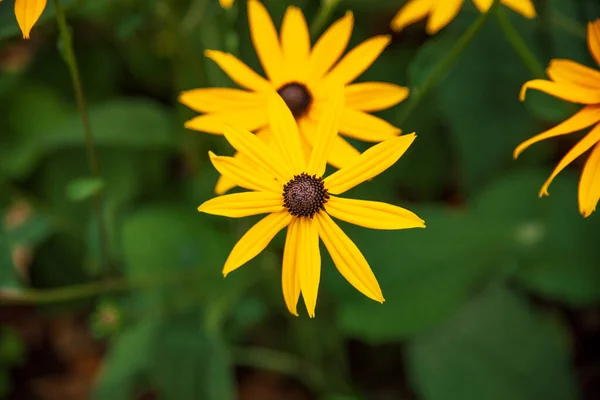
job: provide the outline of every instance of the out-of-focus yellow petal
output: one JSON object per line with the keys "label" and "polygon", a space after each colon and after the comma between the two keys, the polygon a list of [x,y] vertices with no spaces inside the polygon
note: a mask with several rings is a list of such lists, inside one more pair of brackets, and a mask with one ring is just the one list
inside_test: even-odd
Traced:
{"label": "out-of-focus yellow petal", "polygon": [[596,144],[584,166],[579,183],[578,196],[579,209],[581,214],[585,217],[588,217],[595,209],[600,197],[600,143]]}
{"label": "out-of-focus yellow petal", "polygon": [[600,67],[600,19],[596,19],[595,21],[589,22],[587,27],[588,37],[588,46],[591,54]]}
{"label": "out-of-focus yellow petal", "polygon": [[453,20],[460,10],[464,0],[445,0],[436,2],[436,5],[432,8],[426,27],[426,32],[431,35],[436,33],[446,26]]}
{"label": "out-of-focus yellow petal", "polygon": [[232,123],[247,130],[253,131],[264,127],[268,124],[268,119],[266,107],[262,107],[253,109],[230,109],[223,111],[200,115],[185,122],[184,127],[188,129],[214,134],[223,134],[225,124]]}
{"label": "out-of-focus yellow petal", "polygon": [[345,16],[334,23],[327,30],[317,41],[310,55],[308,66],[308,81],[316,81],[323,77],[340,57],[343,53],[347,46],[352,32],[354,19],[352,12],[347,12]]}
{"label": "out-of-focus yellow petal", "polygon": [[295,218],[289,223],[284,248],[282,268],[282,287],[283,295],[287,308],[293,315],[298,316],[297,309],[297,304],[300,293],[300,284],[298,268],[300,264],[299,260],[300,254],[298,250],[301,237],[300,239],[299,219]]}
{"label": "out-of-focus yellow petal", "polygon": [[389,139],[374,146],[364,152],[350,165],[341,169],[324,179],[325,186],[331,194],[340,194],[356,186],[361,183],[378,175],[396,162],[409,147],[417,136],[413,133]]}
{"label": "out-of-focus yellow petal", "polygon": [[243,87],[255,91],[269,91],[274,89],[271,83],[259,75],[237,58],[231,54],[215,50],[206,50],[204,54],[218,65],[234,82]]}
{"label": "out-of-focus yellow petal", "polygon": [[339,272],[348,282],[364,295],[376,301],[383,303],[384,299],[379,284],[368,263],[358,248],[352,241],[326,213],[318,213],[315,217],[319,225],[319,234]]}
{"label": "out-of-focus yellow petal", "polygon": [[533,144],[546,139],[575,132],[585,128],[599,121],[600,121],[600,106],[595,105],[585,106],[585,107],[568,119],[556,126],[533,137],[523,142],[514,150],[513,157],[517,158],[522,152]]}
{"label": "out-of-focus yellow petal", "polygon": [[198,211],[209,214],[223,216],[233,218],[238,218],[261,214],[272,213],[276,213],[284,210],[282,193],[264,192],[251,191],[247,192],[237,193],[216,197],[205,202],[198,207]]}
{"label": "out-of-focus yellow petal", "polygon": [[304,172],[306,164],[301,146],[300,135],[296,122],[290,110],[282,98],[275,92],[269,97],[268,108],[268,113],[274,140],[278,146],[278,150],[294,174]]}
{"label": "out-of-focus yellow petal", "polygon": [[282,184],[278,182],[258,165],[242,155],[235,157],[217,156],[213,153],[209,151],[209,156],[212,163],[216,170],[232,182],[232,187],[239,186],[250,190],[263,191],[280,194],[282,193]]}
{"label": "out-of-focus yellow petal", "polygon": [[399,86],[391,83],[377,82],[363,82],[349,85],[345,87],[345,106],[352,109],[369,112],[382,110],[393,106],[399,103],[408,97],[409,93],[409,89],[405,87]]}
{"label": "out-of-focus yellow petal", "polygon": [[531,19],[536,16],[536,11],[533,2],[530,0],[501,0],[501,4],[503,4],[508,7],[512,9],[516,12],[527,18]]}
{"label": "out-of-focus yellow petal", "polygon": [[549,77],[555,82],[579,86],[586,88],[600,91],[600,71],[588,67],[573,61],[565,59],[553,59],[546,71]]}
{"label": "out-of-focus yellow petal", "polygon": [[367,228],[385,230],[392,230],[425,227],[424,221],[412,212],[406,209],[386,203],[370,201],[340,198],[335,196],[331,196],[325,207],[328,214],[338,219]]}
{"label": "out-of-focus yellow petal", "polygon": [[473,0],[473,2],[480,12],[484,13],[487,12],[493,3],[493,0]]}
{"label": "out-of-focus yellow petal", "polygon": [[223,271],[224,276],[238,268],[258,255],[265,248],[275,235],[290,223],[293,217],[286,211],[277,213],[269,214],[248,230],[236,244],[232,250],[226,261]]}
{"label": "out-of-focus yellow petal", "polygon": [[520,99],[522,102],[525,98],[526,91],[529,89],[534,89],[542,91],[552,96],[557,97],[570,102],[582,104],[596,104],[600,103],[600,90],[591,89],[587,89],[580,86],[554,82],[540,79],[535,79],[527,82],[522,86],[520,94]]}
{"label": "out-of-focus yellow petal", "polygon": [[301,291],[307,310],[309,317],[313,318],[315,314],[321,271],[321,260],[319,248],[319,237],[317,224],[316,220],[305,218],[298,218],[297,221],[299,232],[299,238],[297,250],[297,265]]}
{"label": "out-of-focus yellow petal", "polygon": [[250,92],[243,90],[231,88],[199,88],[182,92],[179,97],[179,102],[196,111],[203,113],[225,111],[231,109],[239,110],[240,109],[256,109],[262,107],[266,104],[266,95],[263,93]]}
{"label": "out-of-focus yellow petal", "polygon": [[232,5],[234,0],[219,0],[220,6],[226,9],[231,8]]}
{"label": "out-of-focus yellow petal", "polygon": [[353,109],[345,107],[340,124],[339,131],[345,135],[362,141],[371,142],[380,142],[400,134],[401,130],[381,118]]}
{"label": "out-of-focus yellow petal", "polygon": [[298,82],[305,82],[307,77],[307,65],[310,54],[310,39],[308,27],[302,11],[297,7],[291,6],[288,7],[284,16],[281,28],[281,44],[287,67],[290,73]]}
{"label": "out-of-focus yellow petal", "polygon": [[434,4],[434,0],[409,0],[398,12],[393,19],[390,25],[394,31],[399,31],[409,25],[426,17],[430,12]]}
{"label": "out-of-focus yellow petal", "polygon": [[568,152],[559,163],[542,187],[539,193],[540,197],[549,195],[548,188],[554,178],[567,166],[573,161],[600,141],[600,124],[597,125]]}
{"label": "out-of-focus yellow petal", "polygon": [[15,15],[19,26],[22,32],[24,39],[29,39],[31,30],[45,9],[47,1],[45,0],[15,0],[14,9]]}

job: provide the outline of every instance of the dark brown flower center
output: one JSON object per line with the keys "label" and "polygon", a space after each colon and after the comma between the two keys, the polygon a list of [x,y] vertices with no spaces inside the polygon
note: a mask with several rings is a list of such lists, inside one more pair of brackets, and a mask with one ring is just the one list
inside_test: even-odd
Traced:
{"label": "dark brown flower center", "polygon": [[295,177],[284,185],[283,195],[284,199],[284,205],[288,210],[291,215],[299,217],[307,217],[312,218],[319,210],[324,209],[324,205],[329,200],[329,195],[324,185],[322,178],[315,175],[311,176],[305,173],[293,176]]}
{"label": "dark brown flower center", "polygon": [[306,86],[300,83],[292,82],[293,83],[288,83],[281,87],[277,92],[283,99],[295,118],[297,119],[303,116],[307,112],[312,101],[312,97]]}

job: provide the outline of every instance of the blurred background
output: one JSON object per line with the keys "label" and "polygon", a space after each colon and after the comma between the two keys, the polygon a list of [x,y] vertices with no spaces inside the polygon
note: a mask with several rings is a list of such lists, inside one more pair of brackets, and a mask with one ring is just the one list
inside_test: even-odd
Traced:
{"label": "blurred background", "polygon": [[[230,249],[255,219],[232,220],[197,213],[197,205],[210,198],[218,175],[208,161],[207,151],[227,155],[233,152],[222,137],[183,129],[183,122],[196,114],[176,102],[179,92],[196,87],[235,86],[203,53],[206,48],[233,52],[258,71],[262,71],[249,38],[245,0],[236,0],[233,8],[224,11],[215,0],[62,0],[73,36],[101,170],[101,179],[92,177],[86,157],[82,126],[51,3],[27,41],[22,40],[10,0],[0,3],[0,381],[0,398],[15,400],[143,399],[344,400],[542,400],[600,399],[600,215],[582,218],[577,209],[577,183],[584,157],[556,178],[547,197],[539,200],[537,192],[557,162],[579,138],[577,134],[535,145],[514,162],[511,151],[522,141],[570,116],[578,108],[532,91],[524,104],[517,99],[521,85],[533,76],[506,39],[496,19],[491,17],[450,70],[409,115],[401,115],[407,102],[377,114],[419,136],[405,156],[385,173],[353,190],[348,197],[385,201],[408,208],[426,220],[426,230],[374,231],[341,224],[363,252],[381,283],[386,302],[382,305],[363,297],[339,275],[325,251],[316,319],[309,319],[301,305],[299,318],[288,314],[281,292],[280,273],[284,234],[280,234],[260,256],[223,280],[221,269]],[[586,45],[585,23],[600,16],[598,0],[538,0],[538,18],[529,21],[505,7],[510,21],[544,67],[551,58],[568,58],[594,67]],[[358,81],[383,81],[418,88],[479,14],[468,0],[457,18],[437,36],[426,36],[422,21],[393,36],[393,43]],[[353,9],[356,21],[350,47],[374,35],[384,33],[403,0],[342,0],[324,26]],[[288,4],[300,5],[310,25],[322,5],[318,0],[264,0],[278,27]],[[101,235],[93,198],[103,196]]]}

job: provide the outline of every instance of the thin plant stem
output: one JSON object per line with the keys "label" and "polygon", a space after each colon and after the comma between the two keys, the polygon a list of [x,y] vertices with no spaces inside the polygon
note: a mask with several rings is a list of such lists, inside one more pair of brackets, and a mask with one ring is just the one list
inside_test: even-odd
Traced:
{"label": "thin plant stem", "polygon": [[587,37],[586,32],[586,27],[581,24],[577,21],[572,19],[558,11],[551,9],[550,12],[550,22],[557,27],[568,33],[572,35],[580,38],[586,40]]}
{"label": "thin plant stem", "polygon": [[310,26],[310,33],[312,38],[321,33],[326,23],[327,23],[338,4],[339,4],[340,0],[322,0],[321,5],[316,16]]}
{"label": "thin plant stem", "polygon": [[521,59],[523,63],[530,71],[535,78],[544,78],[545,74],[544,69],[534,54],[529,48],[523,38],[511,24],[506,13],[502,7],[497,7],[496,14],[499,24],[509,42],[517,54]]}
{"label": "thin plant stem", "polygon": [[[76,56],[74,51],[72,37],[66,21],[65,13],[61,5],[59,0],[53,0],[59,31],[63,46],[63,57],[68,67],[74,89],[78,110],[81,117],[83,127],[86,152],[89,167],[91,172],[94,177],[99,179],[101,177],[98,158],[93,137],[91,125],[85,101],[85,98]],[[100,255],[100,263],[101,271],[106,274],[110,272],[108,263],[107,232],[105,222],[103,215],[103,203],[102,192],[97,192],[94,197],[94,207],[97,220]]]}

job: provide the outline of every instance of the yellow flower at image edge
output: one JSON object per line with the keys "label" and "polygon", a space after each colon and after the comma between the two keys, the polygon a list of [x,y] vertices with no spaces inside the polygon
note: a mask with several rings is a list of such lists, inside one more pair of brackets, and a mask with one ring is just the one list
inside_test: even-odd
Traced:
{"label": "yellow flower at image edge", "polygon": [[337,127],[343,111],[342,88],[332,93],[331,108],[326,108],[316,128],[317,140],[309,159],[299,150],[301,137],[292,114],[280,96],[274,93],[268,99],[268,109],[275,148],[269,146],[247,130],[227,126],[224,133],[227,140],[240,153],[252,161],[252,165],[236,158],[210,155],[211,161],[217,170],[240,186],[251,191],[225,195],[207,201],[198,208],[201,212],[235,218],[261,214],[269,214],[247,231],[234,247],[226,261],[223,271],[225,275],[238,268],[259,254],[280,230],[287,227],[282,270],[282,285],[285,302],[290,312],[297,316],[297,301],[302,293],[309,316],[314,317],[321,271],[321,258],[319,250],[319,238],[322,240],[338,270],[353,286],[368,297],[379,302],[384,301],[380,287],[365,258],[355,244],[348,238],[331,217],[368,228],[385,230],[424,227],[424,221],[408,210],[385,203],[341,198],[337,196],[384,171],[397,161],[415,139],[414,134],[390,138],[368,149],[351,164],[323,179],[328,155],[337,136]]}
{"label": "yellow flower at image edge", "polygon": [[[456,16],[462,7],[464,0],[410,0],[398,12],[391,23],[391,28],[396,31],[400,31],[406,26],[425,18],[429,15],[426,28],[427,33],[432,34],[436,33],[450,23]],[[536,12],[532,0],[500,0],[500,3],[512,9],[527,18],[535,18]],[[473,2],[480,12],[487,12],[495,0],[473,0]]]}
{"label": "yellow flower at image edge", "polygon": [[46,0],[15,0],[14,5],[14,11],[19,26],[25,39],[29,39],[31,30],[40,17],[46,6],[47,2]]}
{"label": "yellow flower at image edge", "polygon": [[[524,100],[527,89],[536,89],[570,102],[585,105],[581,110],[565,121],[554,127],[533,137],[519,145],[514,152],[515,159],[520,153],[533,144],[546,139],[575,132],[596,124],[564,157],[558,164],[548,179],[541,188],[539,196],[548,195],[548,188],[553,179],[569,164],[588,150],[592,150],[584,166],[580,179],[578,193],[579,212],[585,217],[589,216],[595,209],[600,197],[600,71],[588,67],[567,59],[553,59],[546,71],[551,80],[536,79],[526,82],[521,89],[520,98]],[[588,24],[588,44],[590,52],[596,62],[600,67],[600,19]]]}
{"label": "yellow flower at image edge", "polygon": [[[321,117],[330,95],[329,87],[333,85],[344,86],[345,104],[339,128],[341,134],[358,140],[375,143],[399,135],[400,129],[368,113],[389,108],[408,97],[409,89],[389,83],[375,82],[351,83],[375,61],[390,41],[389,35],[376,36],[360,44],[342,57],[347,46],[353,29],[353,16],[350,12],[332,25],[318,40],[312,48],[307,23],[300,9],[292,6],[287,8],[283,20],[279,37],[272,20],[264,6],[258,0],[248,0],[248,9],[250,32],[255,49],[268,79],[263,78],[231,54],[212,50],[207,51],[206,55],[215,62],[239,85],[247,90],[228,88],[202,88],[182,92],[179,101],[196,111],[204,114],[187,121],[185,126],[190,129],[216,134],[222,134],[222,122],[236,121],[239,126],[256,133],[265,143],[269,143],[271,135],[267,115],[267,100],[271,94],[277,92],[282,96],[298,123],[301,135],[301,148],[307,157],[316,140],[316,123]],[[354,161],[360,153],[339,135],[334,141],[328,163],[339,169]],[[214,190],[220,195],[234,186],[232,181],[222,176]]]}

